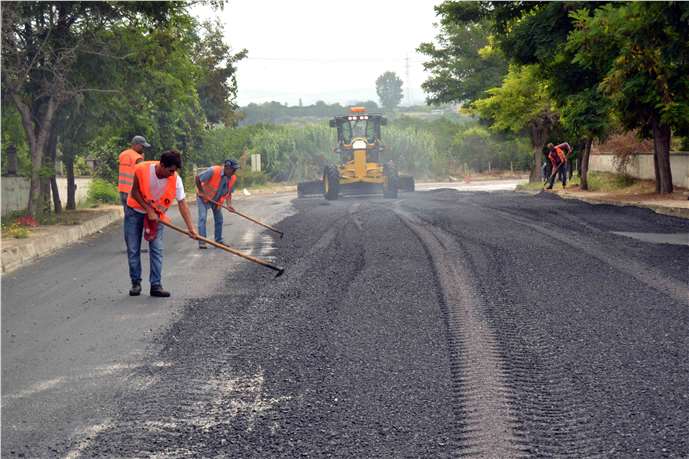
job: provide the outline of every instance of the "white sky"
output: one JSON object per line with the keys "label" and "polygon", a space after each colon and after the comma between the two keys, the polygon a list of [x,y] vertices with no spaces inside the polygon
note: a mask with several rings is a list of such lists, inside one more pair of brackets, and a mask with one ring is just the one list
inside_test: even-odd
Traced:
{"label": "white sky", "polygon": [[[223,11],[212,14],[221,16],[224,24],[226,41],[234,51],[246,48],[249,56],[238,64],[239,105],[272,101],[297,105],[301,96],[304,106],[319,101],[345,103],[357,100],[373,100],[379,103],[375,88],[375,79],[387,70],[395,72],[403,81],[404,98],[401,104],[406,104],[410,94],[413,103],[423,103],[425,96],[419,86],[427,77],[422,68],[424,57],[414,51],[420,43],[434,40],[438,30],[433,26],[437,20],[433,6],[442,0],[395,1],[391,0],[348,0],[344,1],[310,0],[230,0]],[[211,11],[204,6],[195,8],[194,13],[201,18],[207,18]],[[409,59],[409,86],[405,64],[407,55]]]}

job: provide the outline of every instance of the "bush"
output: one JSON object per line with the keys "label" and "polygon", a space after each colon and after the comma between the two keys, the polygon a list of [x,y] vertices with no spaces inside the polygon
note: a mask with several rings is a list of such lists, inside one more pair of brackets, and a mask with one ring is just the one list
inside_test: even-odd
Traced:
{"label": "bush", "polygon": [[249,170],[242,170],[240,169],[237,173],[237,180],[235,186],[235,190],[238,190],[240,188],[245,188],[260,185],[264,185],[267,181],[267,176],[262,172],[256,172]]}
{"label": "bush", "polygon": [[102,179],[97,178],[92,181],[88,189],[87,200],[89,203],[93,203],[116,204],[120,202],[117,186]]}
{"label": "bush", "polygon": [[7,233],[10,237],[18,238],[16,239],[29,238],[30,232],[28,229],[17,222],[16,222],[9,226]]}

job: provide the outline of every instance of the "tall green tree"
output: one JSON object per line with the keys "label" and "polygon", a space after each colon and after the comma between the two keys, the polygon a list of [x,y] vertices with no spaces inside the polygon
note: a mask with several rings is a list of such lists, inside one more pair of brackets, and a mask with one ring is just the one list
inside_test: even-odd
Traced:
{"label": "tall green tree", "polygon": [[192,60],[199,70],[197,89],[201,106],[209,124],[216,124],[221,123],[226,126],[237,125],[237,107],[235,100],[237,95],[236,64],[247,55],[247,50],[243,49],[236,53],[232,53],[230,47],[224,42],[222,24],[218,22],[204,22],[199,29],[199,38],[193,46]]}
{"label": "tall green tree", "polygon": [[440,31],[436,43],[422,43],[417,49],[431,59],[423,64],[425,69],[432,74],[421,86],[427,94],[427,102],[431,104],[470,102],[484,96],[487,89],[498,86],[507,72],[507,62],[500,51],[495,48],[491,42],[489,23],[485,20],[478,21],[456,22],[450,17],[444,14],[444,9],[442,4],[435,9],[441,14]]}
{"label": "tall green tree", "polygon": [[387,110],[394,110],[400,103],[403,97],[402,87],[403,82],[394,72],[388,71],[380,75],[376,80],[376,90],[382,106]]}
{"label": "tall green tree", "polygon": [[501,86],[487,90],[488,97],[474,101],[475,110],[481,117],[490,121],[492,130],[496,132],[504,131],[519,134],[524,132],[528,133],[533,151],[533,161],[530,177],[531,182],[539,181],[540,165],[543,159],[543,148],[547,141],[553,128],[557,125],[559,116],[548,91],[547,82],[540,78],[538,65],[520,66],[512,64]]}
{"label": "tall green tree", "polygon": [[4,2],[2,9],[2,97],[10,99],[20,113],[30,151],[32,164],[29,207],[29,212],[36,216],[44,210],[45,197],[41,190],[41,173],[46,155],[53,151],[56,138],[54,131],[57,115],[66,103],[78,95],[90,92],[108,91],[109,88],[93,87],[75,71],[75,63],[84,55],[97,56],[108,55],[110,51],[106,44],[99,39],[101,32],[120,22],[143,23],[153,30],[156,26],[167,21],[175,10],[183,7],[182,3],[175,2],[163,3],[144,2],[138,3],[110,2]]}
{"label": "tall green tree", "polygon": [[577,26],[568,39],[568,47],[575,55],[574,62],[588,68],[600,68],[605,75],[598,88],[610,96],[622,122],[627,129],[640,129],[642,134],[653,138],[656,187],[658,193],[671,193],[673,189],[669,155],[672,131],[684,136],[689,130],[689,4],[682,2],[630,3],[604,5],[593,13],[588,10],[580,10],[571,14]]}

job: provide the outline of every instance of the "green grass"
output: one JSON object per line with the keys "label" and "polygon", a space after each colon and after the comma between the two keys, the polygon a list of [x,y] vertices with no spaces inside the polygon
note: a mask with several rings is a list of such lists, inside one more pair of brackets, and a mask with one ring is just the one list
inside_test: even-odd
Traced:
{"label": "green grass", "polygon": [[93,180],[89,186],[87,197],[83,205],[87,207],[95,207],[99,204],[116,204],[120,202],[119,193],[116,185],[98,178]]}
{"label": "green grass", "polygon": [[[640,185],[643,182],[630,176],[603,172],[589,172],[588,177],[589,191],[602,192],[617,192],[627,190],[636,190]],[[535,191],[543,189],[544,186],[542,181],[538,182],[517,185],[517,190],[531,190]],[[580,178],[575,175],[572,179],[567,182],[567,187],[580,186]],[[562,189],[561,183],[556,180],[554,189]]]}

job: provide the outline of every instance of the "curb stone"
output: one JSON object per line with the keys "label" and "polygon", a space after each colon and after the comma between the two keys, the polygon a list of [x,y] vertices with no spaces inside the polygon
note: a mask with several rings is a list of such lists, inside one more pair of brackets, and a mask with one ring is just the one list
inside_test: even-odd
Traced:
{"label": "curb stone", "polygon": [[107,212],[82,224],[73,226],[59,225],[59,230],[26,243],[10,247],[2,246],[2,273],[9,273],[35,260],[71,244],[99,231],[107,226],[123,217],[123,210],[119,208]]}

